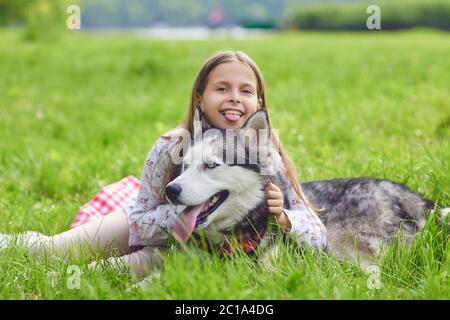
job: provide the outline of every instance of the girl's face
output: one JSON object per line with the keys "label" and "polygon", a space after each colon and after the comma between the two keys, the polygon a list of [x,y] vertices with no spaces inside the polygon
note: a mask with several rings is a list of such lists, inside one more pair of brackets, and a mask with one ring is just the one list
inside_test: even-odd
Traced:
{"label": "girl's face", "polygon": [[202,96],[197,95],[198,101],[210,124],[217,128],[224,129],[234,129],[241,128],[249,117],[261,106],[261,99],[258,99],[257,86],[257,79],[252,69],[241,61],[233,61],[219,64],[208,74],[208,81]]}

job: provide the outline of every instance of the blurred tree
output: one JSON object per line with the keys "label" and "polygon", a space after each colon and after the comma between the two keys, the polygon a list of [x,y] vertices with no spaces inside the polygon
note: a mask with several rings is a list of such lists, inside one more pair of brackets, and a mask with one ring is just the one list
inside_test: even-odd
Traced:
{"label": "blurred tree", "polygon": [[65,4],[68,5],[68,1],[48,0],[0,0],[0,25],[17,25],[40,24],[48,25],[59,22],[64,21],[65,9]]}
{"label": "blurred tree", "polygon": [[66,25],[66,20],[68,16],[66,9],[69,4],[76,4],[76,1],[70,0],[0,0],[0,25],[23,27],[20,34],[27,40],[32,40],[38,37],[43,37],[55,39],[57,34],[63,30],[67,30]]}
{"label": "blurred tree", "polygon": [[23,22],[25,19],[25,14],[26,8],[32,1],[22,0],[11,1],[9,0],[0,0],[0,25],[4,25],[13,23],[14,24]]}

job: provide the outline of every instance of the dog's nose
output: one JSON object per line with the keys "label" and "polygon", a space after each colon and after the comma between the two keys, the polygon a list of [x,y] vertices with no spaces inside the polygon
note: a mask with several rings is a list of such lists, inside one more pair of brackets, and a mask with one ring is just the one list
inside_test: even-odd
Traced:
{"label": "dog's nose", "polygon": [[167,197],[173,202],[176,202],[177,197],[178,197],[182,190],[181,186],[177,184],[171,184],[167,185],[166,189],[165,189]]}

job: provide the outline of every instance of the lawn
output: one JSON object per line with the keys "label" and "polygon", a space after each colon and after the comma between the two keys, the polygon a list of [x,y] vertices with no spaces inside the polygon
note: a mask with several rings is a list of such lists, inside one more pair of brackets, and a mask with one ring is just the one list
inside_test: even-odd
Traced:
{"label": "lawn", "polygon": [[[98,35],[65,32],[58,37],[45,37],[30,41],[19,32],[0,29],[0,224],[0,233],[15,233],[31,229],[52,235],[67,230],[81,205],[90,200],[101,186],[131,175],[140,176],[145,157],[158,136],[179,123],[186,111],[193,79],[204,60],[218,50],[229,49],[245,51],[257,62],[264,74],[267,100],[273,124],[297,167],[301,181],[346,177],[366,176],[390,179],[407,184],[412,190],[438,202],[440,206],[450,206],[450,117],[449,70],[450,38],[448,34],[429,30],[416,30],[400,32],[328,33],[284,33],[256,39],[176,41],[153,40],[127,35]],[[449,299],[450,247],[448,225],[438,225],[432,217],[411,248],[405,248],[399,243],[392,246],[385,258],[378,261],[381,273],[377,289],[372,285],[373,275],[364,274],[354,264],[336,261],[328,255],[287,247],[270,268],[261,266],[244,257],[221,262],[170,248],[167,254],[167,263],[161,273],[146,288],[126,291],[137,281],[125,272],[118,273],[109,268],[94,273],[84,269],[83,261],[54,259],[35,260],[26,257],[22,248],[12,248],[0,253],[0,299],[7,299],[309,299]],[[67,284],[71,275],[70,266],[79,266],[82,272],[77,289]]]}

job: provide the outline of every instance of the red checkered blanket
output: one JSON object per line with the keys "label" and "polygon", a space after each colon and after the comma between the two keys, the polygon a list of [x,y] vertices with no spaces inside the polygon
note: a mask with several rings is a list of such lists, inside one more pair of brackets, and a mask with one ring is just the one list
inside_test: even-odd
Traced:
{"label": "red checkered blanket", "polygon": [[123,208],[128,201],[135,197],[140,185],[140,180],[133,176],[129,176],[117,182],[102,187],[95,197],[81,207],[74,221],[71,225],[72,228],[76,227],[92,220],[106,215],[118,209]]}

